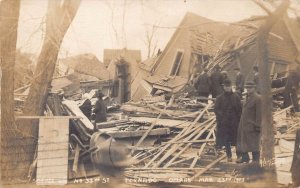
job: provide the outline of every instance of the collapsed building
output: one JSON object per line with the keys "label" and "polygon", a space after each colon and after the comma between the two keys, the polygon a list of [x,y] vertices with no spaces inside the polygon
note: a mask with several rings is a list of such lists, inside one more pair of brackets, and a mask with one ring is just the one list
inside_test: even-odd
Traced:
{"label": "collapsed building", "polygon": [[[234,81],[234,68],[239,67],[247,79],[253,79],[252,67],[257,64],[256,59],[258,52],[258,48],[256,42],[257,29],[265,22],[266,17],[254,17],[235,23],[223,23],[207,19],[192,13],[187,13],[179,25],[163,51],[158,57],[152,58],[145,61],[140,64],[141,74],[133,83],[133,88],[138,88],[133,96],[132,100],[140,100],[143,96],[151,94],[155,88],[175,92],[180,90],[194,75],[199,73],[206,67],[211,70],[216,64],[220,65],[222,69],[228,71],[229,77]],[[298,31],[300,27],[299,21],[285,17],[275,24],[271,31],[267,42],[268,46],[268,54],[270,66],[270,74],[273,79],[285,77],[288,70],[294,70],[300,62],[299,57],[299,49],[300,35]],[[139,84],[141,87],[134,86]]]}
{"label": "collapsed building", "polygon": [[[157,56],[141,62],[139,51],[121,50],[109,50],[105,51],[104,65],[93,55],[87,54],[71,57],[61,60],[65,67],[63,75],[52,80],[52,87],[49,95],[45,112],[46,116],[39,119],[39,141],[30,177],[32,178],[35,171],[38,184],[65,184],[71,180],[75,182],[82,178],[98,176],[111,177],[109,171],[122,171],[120,178],[127,178],[128,184],[135,187],[138,183],[162,183],[168,186],[178,183],[200,183],[223,182],[224,177],[235,180],[235,183],[245,181],[244,176],[240,171],[244,166],[238,166],[222,162],[225,157],[224,153],[220,153],[214,148],[216,119],[213,110],[213,98],[208,104],[200,102],[195,98],[189,97],[182,91],[192,78],[206,67],[211,69],[217,64],[230,73],[236,67],[240,67],[246,78],[251,79],[251,69],[256,63],[257,46],[255,44],[256,30],[264,21],[266,17],[256,17],[235,23],[227,24],[210,20],[191,13],[187,13],[164,50]],[[270,75],[274,78],[284,77],[287,71],[296,67],[299,62],[299,39],[294,31],[288,21],[284,19],[278,22],[271,31],[268,43],[270,70]],[[289,184],[291,179],[289,171],[294,148],[295,131],[299,124],[298,114],[291,114],[289,107],[285,109],[276,108],[273,113],[276,132],[275,138],[277,143],[275,148],[276,164],[278,168],[278,179],[281,184]],[[82,93],[89,93],[91,100],[96,97],[93,89],[100,89],[105,95],[116,98],[120,104],[125,103],[119,108],[110,108],[108,122],[96,123],[89,120],[79,109]],[[246,179],[246,184],[261,177],[259,176]],[[58,92],[61,88],[64,92],[63,96]],[[100,179],[91,179],[96,182]],[[49,183],[47,179],[54,180]]]}

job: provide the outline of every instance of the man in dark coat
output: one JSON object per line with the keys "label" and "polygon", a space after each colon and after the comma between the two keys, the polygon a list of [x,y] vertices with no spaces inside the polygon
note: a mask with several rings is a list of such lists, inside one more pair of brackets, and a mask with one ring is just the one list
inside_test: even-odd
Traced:
{"label": "man in dark coat", "polygon": [[92,105],[87,93],[83,95],[83,99],[79,106],[80,109],[87,118],[90,119],[91,117]]}
{"label": "man in dark coat", "polygon": [[299,73],[295,72],[296,71],[291,71],[290,73],[289,71],[287,78],[284,93],[283,92],[284,100],[284,109],[292,104],[294,108],[294,111],[297,112],[299,111],[298,98],[298,91],[300,79]]}
{"label": "man in dark coat", "polygon": [[107,120],[107,108],[105,103],[102,98],[105,96],[100,92],[98,94],[98,99],[95,105],[94,111],[92,112],[94,112],[96,117],[95,118],[95,123],[106,122]]}
{"label": "man in dark coat", "polygon": [[212,97],[215,98],[219,95],[223,93],[222,82],[222,76],[220,68],[217,64],[214,69],[214,71],[211,75],[211,89]]}
{"label": "man in dark coat", "polygon": [[235,84],[236,86],[236,91],[239,96],[242,97],[242,93],[244,92],[244,75],[241,73],[240,68],[237,68],[235,69],[237,73],[236,76]]}
{"label": "man in dark coat", "polygon": [[252,161],[259,163],[260,155],[260,143],[261,119],[261,96],[256,93],[256,86],[253,82],[249,82],[244,86],[247,90],[247,95],[245,103],[243,106],[242,114],[241,117],[238,130],[237,145],[237,150],[241,152],[242,157],[237,160],[237,163],[249,162],[250,158],[249,157],[248,152],[252,152]]}
{"label": "man in dark coat", "polygon": [[[211,82],[209,76],[207,72],[209,70],[205,69],[204,70],[201,75],[200,74],[196,80],[195,85],[195,89],[196,87],[199,96],[202,97],[208,98],[208,97],[210,93],[210,88]],[[199,100],[206,103],[207,103],[207,98],[205,101],[205,99],[203,100]]]}
{"label": "man in dark coat", "polygon": [[[216,143],[217,147],[220,147],[225,146],[228,163],[232,161],[232,157],[231,146],[236,146],[236,142],[237,134],[238,127],[242,110],[242,105],[240,99],[240,98],[237,94],[232,91],[231,81],[229,80],[225,80],[224,83],[224,92],[216,98],[216,100],[214,110],[216,117],[217,122]],[[238,152],[237,155],[239,156]]]}

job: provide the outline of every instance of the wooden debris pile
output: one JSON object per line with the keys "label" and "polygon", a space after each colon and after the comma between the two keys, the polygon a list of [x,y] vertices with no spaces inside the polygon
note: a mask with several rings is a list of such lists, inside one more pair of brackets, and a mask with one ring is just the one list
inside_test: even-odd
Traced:
{"label": "wooden debris pile", "polygon": [[[200,110],[196,111],[198,113],[193,113],[195,118],[192,122],[186,119],[186,123],[183,123],[178,131],[166,142],[162,142],[159,146],[146,150],[134,152],[135,157],[138,161],[136,167],[128,168],[125,175],[129,178],[151,178],[159,181],[168,182],[170,178],[174,178],[178,177],[192,179],[196,178],[209,169],[208,166],[212,166],[225,157],[225,155],[220,156],[214,148],[215,132],[214,133],[215,125],[215,116],[208,111],[212,107],[212,103],[210,103]],[[168,117],[174,121],[173,115]],[[194,117],[192,115],[188,118]],[[166,111],[162,111],[161,114]]]}

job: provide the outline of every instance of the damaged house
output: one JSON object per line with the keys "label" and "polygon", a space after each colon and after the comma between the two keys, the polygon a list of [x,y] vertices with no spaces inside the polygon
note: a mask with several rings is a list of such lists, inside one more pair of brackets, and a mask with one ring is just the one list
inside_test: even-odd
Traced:
{"label": "damaged house", "polygon": [[126,102],[130,100],[132,95],[131,88],[131,82],[135,79],[138,72],[138,65],[141,61],[141,50],[130,50],[125,48],[123,49],[104,49],[104,56],[103,60],[108,72],[110,76],[110,79],[113,83],[112,91],[111,92],[111,96],[117,98],[120,104]]}
{"label": "damaged house", "polygon": [[[136,88],[135,94],[132,100],[141,100],[144,96],[153,94],[158,90],[162,90],[168,92],[178,92],[197,74],[201,72],[205,66],[211,71],[216,64],[220,65],[222,69],[228,71],[229,77],[234,81],[234,68],[239,67],[247,79],[252,79],[252,68],[256,63],[257,46],[255,41],[258,28],[265,22],[265,17],[255,17],[235,23],[224,23],[211,20],[192,13],[187,13],[179,25],[160,56],[147,60],[139,65],[141,74],[133,83],[132,88]],[[270,67],[270,75],[274,78],[284,77],[288,69],[294,69],[299,62],[300,38],[298,31],[300,24],[296,21],[286,16],[275,24],[270,33],[268,40],[268,47]],[[140,87],[135,86],[140,85]]]}

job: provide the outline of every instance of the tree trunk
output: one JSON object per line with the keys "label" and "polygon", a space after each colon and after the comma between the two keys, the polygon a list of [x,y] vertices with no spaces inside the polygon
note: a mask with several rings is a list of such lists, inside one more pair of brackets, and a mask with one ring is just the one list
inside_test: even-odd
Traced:
{"label": "tree trunk", "polygon": [[0,2],[0,35],[1,39],[0,44],[0,53],[2,74],[1,87],[1,172],[2,170],[1,178],[3,181],[10,178],[14,175],[12,170],[9,170],[14,168],[14,161],[18,160],[18,155],[12,154],[14,152],[18,149],[19,142],[16,139],[17,135],[15,127],[14,110],[14,70],[16,55],[17,31],[18,25],[20,4],[20,0],[4,0]]}
{"label": "tree trunk", "polygon": [[[78,10],[81,0],[61,0],[49,0],[48,7],[46,19],[46,31],[44,41],[41,52],[38,58],[37,64],[31,85],[30,89],[29,94],[25,103],[23,114],[26,115],[43,115],[46,103],[48,92],[53,76],[55,69],[58,54],[64,37]],[[26,133],[23,138],[27,146],[30,151],[35,149],[37,141],[38,135],[38,126],[36,121],[23,121],[22,119],[22,123],[19,127],[23,133]],[[25,152],[24,155],[24,161],[32,161],[34,156],[34,152]],[[29,166],[28,162],[20,166],[26,165]],[[23,168],[28,170],[28,168],[24,167]]]}
{"label": "tree trunk", "polygon": [[274,141],[275,143],[274,135],[274,131],[272,113],[272,105],[271,86],[270,75],[268,65],[269,67],[268,57],[268,53],[267,48],[268,50],[267,42],[268,36],[274,24],[282,17],[289,5],[289,0],[283,2],[275,12],[268,17],[265,23],[259,28],[258,33],[257,42],[258,48],[258,52],[257,61],[259,65],[259,71],[261,87],[260,89],[261,93],[262,101],[262,135],[261,139],[262,143],[262,164],[265,170],[265,175],[269,187],[271,184],[276,185],[276,171],[274,157]]}

